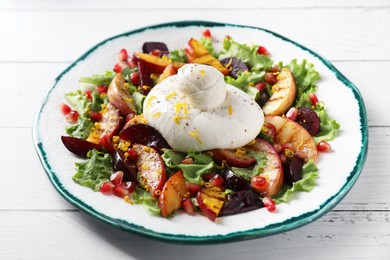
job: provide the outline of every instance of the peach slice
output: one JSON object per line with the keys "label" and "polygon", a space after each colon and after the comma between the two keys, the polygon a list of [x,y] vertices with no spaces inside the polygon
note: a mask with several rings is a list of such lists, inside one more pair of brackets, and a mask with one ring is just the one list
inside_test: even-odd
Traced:
{"label": "peach slice", "polygon": [[277,194],[282,186],[283,182],[283,166],[280,159],[279,155],[272,145],[268,142],[264,140],[257,138],[254,144],[247,146],[249,150],[265,154],[266,158],[266,164],[262,172],[258,176],[264,177],[267,181],[267,185],[264,189],[260,191],[264,196],[271,197]]}
{"label": "peach slice", "polygon": [[275,138],[275,142],[279,143],[283,145],[289,143],[292,145],[292,150],[298,155],[306,161],[311,159],[315,161],[318,155],[316,143],[314,141],[311,135],[302,126],[295,122],[291,120],[284,117],[278,116],[265,116],[265,123],[269,123],[275,126],[276,132]]}
{"label": "peach slice", "polygon": [[290,70],[284,67],[277,76],[277,82],[272,86],[273,93],[269,100],[265,104],[262,108],[265,115],[281,115],[285,113],[291,106],[295,100],[296,90],[295,80]]}
{"label": "peach slice", "polygon": [[161,194],[158,199],[158,205],[161,211],[161,215],[164,217],[168,217],[171,213],[180,208],[182,203],[182,200],[186,197],[187,191],[185,184],[185,179],[182,172],[178,171],[167,180],[163,187]]}
{"label": "peach slice", "polygon": [[131,113],[135,113],[136,109],[134,101],[131,95],[127,90],[124,85],[125,84],[125,80],[121,73],[118,73],[114,78],[110,84],[107,93],[108,99],[112,105],[118,109],[121,115],[125,117],[126,116]]}

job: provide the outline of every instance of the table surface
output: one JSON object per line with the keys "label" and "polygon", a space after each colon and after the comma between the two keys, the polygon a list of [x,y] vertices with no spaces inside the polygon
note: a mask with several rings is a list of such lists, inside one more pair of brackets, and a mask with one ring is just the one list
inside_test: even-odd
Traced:
{"label": "table surface", "polygon": [[[0,66],[1,82],[0,109],[1,113],[0,130],[0,169],[1,173],[0,190],[0,259],[103,259],[237,259],[252,259],[256,258],[273,259],[390,259],[390,204],[389,200],[390,180],[390,112],[388,100],[390,96],[390,81],[384,79],[390,68],[390,2],[386,0],[311,1],[307,0],[291,1],[286,0],[264,1],[213,1],[199,0],[193,3],[169,0],[161,1],[103,1],[0,0]],[[306,46],[328,59],[348,78],[358,87],[364,99],[368,115],[369,129],[369,151],[365,166],[357,182],[342,202],[326,215],[309,225],[284,233],[264,238],[226,244],[208,245],[179,245],[152,240],[115,229],[85,214],[71,205],[55,191],[41,165],[32,143],[32,126],[34,117],[46,92],[56,76],[90,47],[107,38],[139,27],[172,21],[206,20],[256,26],[274,31]]]}

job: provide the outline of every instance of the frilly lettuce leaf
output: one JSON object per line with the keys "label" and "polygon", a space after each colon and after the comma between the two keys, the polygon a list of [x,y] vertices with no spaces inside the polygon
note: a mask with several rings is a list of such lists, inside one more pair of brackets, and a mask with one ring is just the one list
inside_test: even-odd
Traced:
{"label": "frilly lettuce leaf", "polygon": [[160,209],[158,205],[157,199],[152,197],[151,193],[141,188],[137,187],[135,191],[134,191],[132,195],[132,199],[135,204],[140,204],[145,206],[149,213],[153,215],[159,216],[160,214]]}
{"label": "frilly lettuce leaf", "polygon": [[245,44],[241,44],[236,42],[231,38],[225,38],[223,44],[223,48],[217,57],[221,60],[225,58],[234,57],[240,60],[246,64],[253,71],[258,71],[262,70],[269,71],[273,66],[273,61],[268,57],[264,55],[260,55],[257,51],[259,46],[257,45],[253,45],[249,46]]}
{"label": "frilly lettuce leaf", "polygon": [[90,134],[91,130],[93,126],[93,122],[88,118],[84,117],[80,118],[79,118],[77,122],[75,124],[65,128],[66,131],[70,136],[80,138],[85,140],[86,139],[87,139]]}
{"label": "frilly lettuce leaf", "polygon": [[99,190],[102,183],[109,180],[112,173],[112,159],[110,155],[106,153],[101,153],[96,150],[90,150],[87,155],[88,159],[82,162],[75,163],[77,170],[76,174],[73,176],[73,180],[80,185],[92,188],[92,190],[97,191]]}
{"label": "frilly lettuce leaf", "polygon": [[302,179],[296,182],[294,182],[292,187],[288,187],[286,184],[282,189],[274,198],[275,202],[278,203],[288,202],[293,198],[296,193],[301,191],[308,192],[312,190],[316,185],[316,182],[319,175],[318,174],[318,169],[317,167],[311,159],[310,161],[306,163],[303,167]]}

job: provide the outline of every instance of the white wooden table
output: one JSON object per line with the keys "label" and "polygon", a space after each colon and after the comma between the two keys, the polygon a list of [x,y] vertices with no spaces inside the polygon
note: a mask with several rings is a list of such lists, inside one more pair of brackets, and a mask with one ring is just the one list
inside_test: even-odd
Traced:
{"label": "white wooden table", "polygon": [[[264,1],[216,1],[204,0],[190,1],[124,1],[98,1],[0,0],[0,177],[0,259],[241,259],[390,259],[390,111],[389,107],[390,89],[389,73],[390,67],[390,2],[386,0],[312,1],[308,0],[292,1],[286,0]],[[294,40],[326,57],[360,89],[366,104],[370,132],[369,151],[365,167],[359,179],[351,191],[339,205],[323,217],[311,224],[289,232],[265,238],[227,244],[194,246],[164,243],[121,231],[100,222],[76,209],[61,197],[52,186],[43,169],[33,147],[31,130],[34,116],[48,88],[56,76],[90,47],[111,36],[148,25],[179,20],[207,20],[256,26],[269,29]]]}

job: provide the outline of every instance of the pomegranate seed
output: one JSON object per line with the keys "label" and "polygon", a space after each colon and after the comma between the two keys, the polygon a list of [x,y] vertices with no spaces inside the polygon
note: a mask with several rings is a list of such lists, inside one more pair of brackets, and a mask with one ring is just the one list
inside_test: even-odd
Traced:
{"label": "pomegranate seed", "polygon": [[130,74],[130,78],[133,85],[137,85],[137,87],[140,83],[140,78],[139,73],[135,72],[134,72]]}
{"label": "pomegranate seed", "polygon": [[121,64],[119,63],[115,64],[115,65],[113,69],[114,72],[118,73],[122,72],[122,68],[123,69]]}
{"label": "pomegranate seed", "polygon": [[297,121],[296,120],[298,113],[298,109],[295,107],[291,107],[286,114],[286,118],[287,118],[293,121]]}
{"label": "pomegranate seed", "polygon": [[126,50],[124,49],[122,49],[118,54],[118,60],[121,61],[126,61],[129,57],[129,56]]}
{"label": "pomegranate seed", "polygon": [[76,110],[72,110],[65,116],[65,120],[66,119],[68,123],[73,124],[77,122],[78,120],[79,114]]}
{"label": "pomegranate seed", "polygon": [[257,83],[254,87],[256,88],[260,91],[264,90],[266,88],[266,84],[264,82],[261,82]]}
{"label": "pomegranate seed", "polygon": [[150,54],[158,57],[161,57],[161,51],[158,49],[154,49],[154,50],[150,52]]}
{"label": "pomegranate seed", "polygon": [[125,182],[122,182],[121,185],[123,188],[127,189],[129,193],[133,193],[136,189],[137,184],[134,182],[129,181]]}
{"label": "pomegranate seed", "polygon": [[97,85],[96,90],[97,90],[99,94],[107,93],[108,88],[106,87],[108,86],[102,85],[98,86]]}
{"label": "pomegranate seed", "polygon": [[101,184],[100,188],[100,192],[104,194],[112,194],[113,192],[114,184],[113,184],[110,182],[105,182]]}
{"label": "pomegranate seed", "polygon": [[287,162],[287,158],[285,154],[284,153],[280,153],[280,155],[279,153],[280,159],[282,163],[286,163]]}
{"label": "pomegranate seed", "polygon": [[98,122],[102,119],[102,115],[100,113],[93,111],[89,111],[89,115],[90,119],[94,122]]}
{"label": "pomegranate seed", "polygon": [[258,54],[268,56],[269,54],[268,50],[263,46],[259,46],[258,51],[257,49]]}
{"label": "pomegranate seed", "polygon": [[127,157],[133,161],[136,161],[138,157],[138,155],[135,149],[133,148],[129,148],[127,152],[128,152],[129,156]]}
{"label": "pomegranate seed", "polygon": [[195,215],[195,207],[191,199],[190,198],[186,198],[182,201],[181,205],[185,212],[190,215]]}
{"label": "pomegranate seed", "polygon": [[223,185],[224,183],[224,179],[221,175],[217,174],[208,182],[211,188],[212,187],[218,187],[222,189],[222,190],[224,189]]}
{"label": "pomegranate seed", "polygon": [[190,195],[191,197],[196,196],[196,195],[200,190],[200,185],[188,182],[185,182],[185,184],[186,188]]}
{"label": "pomegranate seed", "polygon": [[101,144],[108,152],[112,154],[113,152],[114,154],[115,150],[112,144],[112,141],[110,139],[106,134],[102,134],[99,140],[99,144]]}
{"label": "pomegranate seed", "polygon": [[92,90],[85,90],[84,92],[87,97],[88,100],[92,100],[92,96],[91,93],[92,95]]}
{"label": "pomegranate seed", "polygon": [[272,85],[276,84],[277,80],[277,76],[272,72],[267,72],[265,75],[264,79],[268,84]]}
{"label": "pomegranate seed", "polygon": [[115,185],[118,185],[122,183],[123,175],[124,175],[123,171],[118,171],[116,172],[112,174],[111,173],[110,179],[111,183]]}
{"label": "pomegranate seed", "polygon": [[321,141],[317,144],[317,147],[318,151],[323,152],[330,152],[332,150],[331,145],[327,142],[323,140]]}
{"label": "pomegranate seed", "polygon": [[261,193],[265,192],[268,186],[268,183],[265,177],[259,176],[255,176],[251,178],[251,187],[255,189],[257,191]]}
{"label": "pomegranate seed", "polygon": [[128,195],[129,195],[129,191],[125,188],[120,185],[115,185],[115,187],[113,189],[113,194],[119,197],[123,198]]}
{"label": "pomegranate seed", "polygon": [[269,197],[264,197],[262,200],[262,201],[269,212],[275,212],[276,210],[276,206],[274,201]]}
{"label": "pomegranate seed", "polygon": [[137,67],[137,63],[136,62],[133,58],[129,58],[128,60],[127,58],[127,65],[132,69],[136,68]]}
{"label": "pomegranate seed", "polygon": [[66,115],[70,113],[72,109],[67,104],[63,103],[60,104],[60,109],[63,114]]}
{"label": "pomegranate seed", "polygon": [[315,93],[310,93],[309,92],[308,97],[313,106],[315,107],[318,101],[318,99]]}
{"label": "pomegranate seed", "polygon": [[202,33],[203,37],[210,38],[211,38],[211,31],[208,29],[204,30]]}
{"label": "pomegranate seed", "polygon": [[184,159],[180,162],[183,164],[193,164],[194,161],[193,160],[191,157],[188,157]]}

